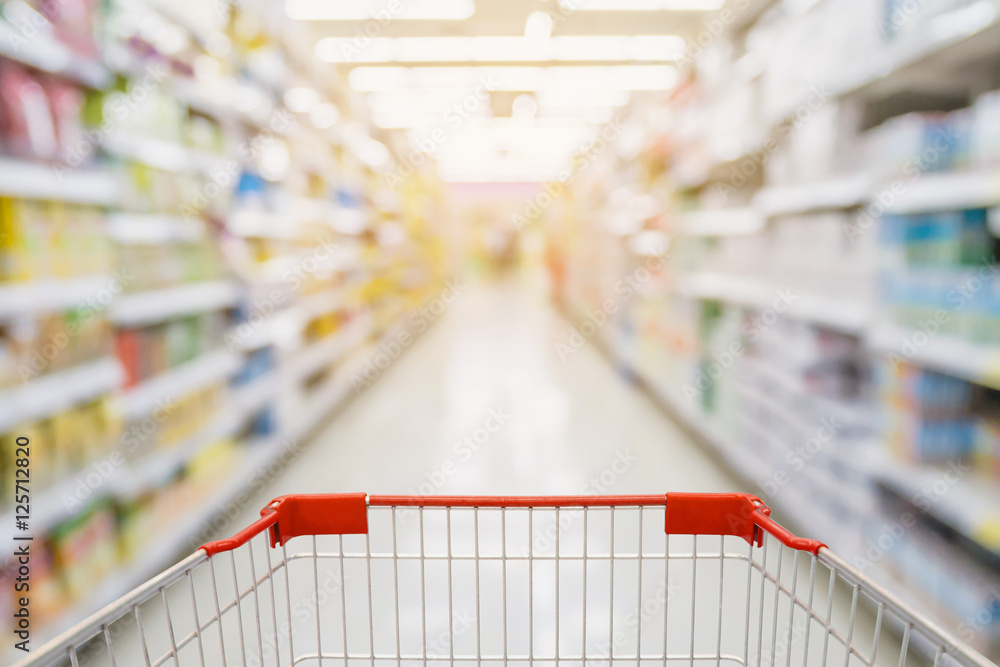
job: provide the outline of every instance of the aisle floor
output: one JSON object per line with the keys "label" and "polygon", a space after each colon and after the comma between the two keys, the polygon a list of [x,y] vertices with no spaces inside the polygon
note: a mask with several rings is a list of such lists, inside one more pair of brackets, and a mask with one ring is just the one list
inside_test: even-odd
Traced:
{"label": "aisle floor", "polygon": [[368,493],[424,493],[431,487],[439,494],[495,494],[662,493],[666,491],[742,491],[740,484],[727,474],[638,389],[628,383],[591,344],[561,360],[555,345],[566,342],[571,328],[538,292],[514,284],[469,286],[425,334],[307,445],[300,458],[262,494],[272,496],[295,492],[364,491]]}
{"label": "aisle floor", "polygon": [[[182,648],[180,664],[257,664],[415,665],[428,655],[490,664],[561,658],[582,667],[584,646],[588,662],[638,655],[661,661],[664,651],[693,665],[692,653],[703,657],[696,662],[771,665],[804,648],[790,617],[778,624],[778,594],[774,595],[775,616],[748,607],[748,588],[759,596],[764,580],[748,582],[747,543],[738,538],[674,536],[663,542],[663,508],[574,510],[426,510],[416,519],[404,509],[368,509],[370,535],[291,539],[285,567],[274,567],[283,554],[264,548],[262,541],[232,558],[216,559],[141,608],[143,633],[154,657],[170,651],[170,635],[193,637],[195,607],[199,625],[218,612],[212,589],[217,589],[225,622]],[[570,326],[535,292],[512,284],[469,286],[445,314],[367,389],[351,400],[257,496],[243,502],[219,538],[253,522],[269,499],[283,494],[362,491],[373,494],[661,494],[667,491],[731,492],[742,488],[640,391],[620,376],[597,349],[586,346],[562,361],[555,346],[569,336]],[[115,641],[117,658],[141,656],[135,626],[126,622]],[[773,549],[766,561],[769,572],[782,562],[803,578],[807,561]],[[820,662],[822,632],[809,639],[808,665]],[[846,623],[850,605],[844,598],[834,605],[834,616]],[[238,587],[244,595],[239,611],[224,609]],[[87,664],[108,664],[98,646]],[[722,623],[719,613],[724,604],[729,621]]]}

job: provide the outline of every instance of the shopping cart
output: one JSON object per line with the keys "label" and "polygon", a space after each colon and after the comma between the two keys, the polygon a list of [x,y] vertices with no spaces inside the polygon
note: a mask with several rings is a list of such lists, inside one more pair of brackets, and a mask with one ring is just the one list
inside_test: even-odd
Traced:
{"label": "shopping cart", "polygon": [[770,518],[770,509],[751,494],[669,494],[652,496],[538,497],[413,497],[354,494],[284,496],[265,506],[258,521],[229,539],[206,544],[194,554],[30,655],[21,665],[345,665],[460,664],[633,665],[674,663],[719,667],[724,663],[768,667],[799,665],[992,666],[991,662],[952,637],[817,542],[792,535]]}

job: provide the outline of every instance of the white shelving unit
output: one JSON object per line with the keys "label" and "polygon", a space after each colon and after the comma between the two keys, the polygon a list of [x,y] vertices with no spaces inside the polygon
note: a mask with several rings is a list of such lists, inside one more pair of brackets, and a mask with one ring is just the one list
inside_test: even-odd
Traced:
{"label": "white shelving unit", "polygon": [[0,320],[88,306],[97,309],[103,309],[102,300],[110,301],[113,295],[110,288],[118,286],[112,284],[113,277],[109,275],[97,276],[59,280],[51,280],[20,283],[10,283],[0,286]]}
{"label": "white shelving unit", "polygon": [[29,423],[63,411],[73,406],[92,400],[116,390],[121,384],[124,372],[116,358],[108,357],[65,370],[41,376],[19,385],[0,391],[0,432],[5,432],[21,423]]}
{"label": "white shelving unit", "polygon": [[[780,288],[755,278],[743,276],[703,272],[680,277],[677,284],[678,292],[695,298],[717,300],[755,309],[764,309],[772,307]],[[796,298],[782,315],[846,333],[861,334],[870,326],[874,313],[874,306],[858,300],[839,299],[822,295],[805,293],[796,289],[792,290]]]}
{"label": "white shelving unit", "polygon": [[103,206],[115,203],[118,199],[120,191],[119,184],[115,176],[108,172],[95,169],[70,169],[57,164],[49,165],[4,157],[0,157],[0,195]]}
{"label": "white shelving unit", "polygon": [[762,189],[754,198],[754,205],[762,214],[769,217],[795,214],[834,209],[845,209],[863,205],[874,191],[875,181],[867,175],[854,175],[835,180],[792,186],[773,186]]}
{"label": "white shelving unit", "polygon": [[136,161],[154,168],[172,172],[199,172],[209,174],[219,171],[224,171],[226,162],[224,158],[175,143],[154,137],[138,136],[130,136],[123,132],[119,132],[103,137],[102,148],[107,152],[123,159]]}
{"label": "white shelving unit", "polygon": [[126,419],[134,419],[144,417],[152,412],[165,402],[180,399],[213,384],[225,381],[242,366],[242,357],[223,348],[206,354],[144,381],[140,384],[126,391],[122,400],[122,409]]}
{"label": "white shelving unit", "polygon": [[36,32],[30,35],[25,35],[7,20],[0,19],[0,56],[22,63],[31,67],[64,77],[92,88],[103,88],[111,84],[112,78],[110,73],[100,62],[83,58],[71,50],[42,29],[32,24]]}
{"label": "white shelving unit", "polygon": [[129,293],[117,298],[110,310],[110,318],[116,325],[133,327],[151,324],[179,317],[229,308],[234,306],[240,298],[241,292],[238,284],[228,281],[207,282],[186,284],[143,292]]}
{"label": "white shelving unit", "polygon": [[113,213],[108,217],[107,224],[109,236],[119,244],[165,244],[196,241],[205,237],[205,226],[203,221],[177,216],[150,214]]}
{"label": "white shelving unit", "polygon": [[[140,584],[164,570],[180,555],[197,548],[202,537],[210,532],[209,527],[219,508],[230,502],[246,489],[275,461],[300,448],[303,440],[339,405],[352,396],[352,374],[379,351],[375,344],[359,349],[355,348],[336,373],[315,391],[286,429],[247,444],[243,460],[209,497],[198,503],[197,507],[166,529],[143,553],[102,583],[97,593],[80,601],[36,633],[37,641],[42,643],[60,632],[79,619],[89,616]],[[255,381],[242,397],[250,403],[260,399],[258,387],[268,384],[273,387],[272,378],[266,377]],[[196,452],[201,438],[197,436],[183,446]],[[154,466],[154,458],[145,463],[144,468],[155,474],[160,469]],[[207,429],[221,428],[222,421],[217,425],[210,425]],[[182,458],[176,457],[171,460],[178,464]],[[166,460],[160,465],[170,465]],[[126,478],[124,471],[119,478]],[[10,520],[5,526],[14,525]]]}
{"label": "white shelving unit", "polygon": [[766,218],[754,207],[750,207],[713,209],[686,212],[681,217],[681,233],[692,236],[734,236],[751,235],[759,233],[765,228]]}
{"label": "white shelving unit", "polygon": [[895,196],[887,208],[887,212],[895,214],[907,214],[991,207],[1000,204],[1000,171],[976,171],[972,172],[947,172],[923,174],[918,181],[902,189],[899,195]]}
{"label": "white shelving unit", "polygon": [[881,324],[872,330],[869,340],[872,348],[895,359],[925,367],[995,389],[1000,389],[1000,347],[991,347],[949,337],[945,335],[929,336],[924,332],[909,331],[891,324]]}
{"label": "white shelving unit", "polygon": [[[924,498],[928,513],[996,556],[1000,556],[1000,488],[995,484],[968,471],[949,471],[932,467],[898,464],[882,467],[878,475],[883,484],[893,489],[904,499]],[[945,479],[945,473],[958,478],[953,485],[948,483],[947,492],[942,494],[930,490],[940,486]]]}

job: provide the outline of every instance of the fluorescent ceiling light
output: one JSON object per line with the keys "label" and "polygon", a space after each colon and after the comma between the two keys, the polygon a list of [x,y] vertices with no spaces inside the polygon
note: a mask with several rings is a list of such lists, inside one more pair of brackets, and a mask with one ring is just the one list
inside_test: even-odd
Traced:
{"label": "fluorescent ceiling light", "polygon": [[720,9],[724,4],[724,0],[558,0],[558,4],[562,7],[576,11],[659,11],[663,10],[684,11],[710,11]]}
{"label": "fluorescent ceiling light", "polygon": [[324,62],[337,63],[364,62],[391,62],[397,59],[395,48],[396,40],[389,38],[371,38],[366,41],[351,37],[328,37],[319,40],[315,47],[315,54],[318,59]]}
{"label": "fluorescent ceiling light", "polygon": [[529,14],[526,24],[524,36],[530,40],[544,40],[550,37],[553,24],[551,16],[546,11],[536,11]]}
{"label": "fluorescent ceiling light", "polygon": [[530,91],[554,88],[575,88],[586,91],[599,90],[621,91],[640,90],[654,91],[671,89],[677,83],[678,73],[674,67],[663,65],[627,65],[623,66],[537,67],[358,67],[351,71],[348,81],[354,89],[361,92],[387,91],[423,88],[458,88],[473,91],[478,88],[511,91]]}
{"label": "fluorescent ceiling light", "polygon": [[628,103],[630,96],[627,91],[607,90],[576,90],[564,88],[549,88],[539,90],[536,96],[541,107],[621,107]]}
{"label": "fluorescent ceiling light", "polygon": [[511,36],[486,36],[475,38],[471,46],[472,50],[472,59],[483,62],[528,61],[542,61],[551,59],[551,46],[547,40],[528,39],[523,37]]}
{"label": "fluorescent ceiling light", "polygon": [[311,111],[320,104],[321,98],[318,92],[308,87],[294,87],[288,89],[284,94],[283,99],[286,107],[290,110],[297,113],[307,113]]}
{"label": "fluorescent ceiling light", "polygon": [[373,19],[382,21],[391,20],[465,20],[474,14],[475,7],[472,0],[407,0],[401,3],[394,3],[396,11],[384,0],[286,0],[285,9],[288,16],[296,20],[359,21]]}
{"label": "fluorescent ceiling light", "polygon": [[614,109],[609,107],[541,107],[536,117],[537,121],[550,121],[561,124],[566,124],[575,120],[595,124],[602,124],[611,120],[614,115]]}
{"label": "fluorescent ceiling light", "polygon": [[426,62],[460,62],[469,61],[492,62],[562,60],[567,61],[623,61],[638,60],[661,62],[677,60],[683,55],[685,43],[682,38],[672,35],[650,35],[646,36],[561,36],[543,40],[512,36],[372,38],[362,45],[354,38],[324,38],[317,43],[315,52],[320,61],[336,63]]}
{"label": "fluorescent ceiling light", "polygon": [[661,61],[675,61],[683,57],[686,47],[685,40],[679,36],[671,35],[642,35],[629,37],[628,50],[633,60]]}

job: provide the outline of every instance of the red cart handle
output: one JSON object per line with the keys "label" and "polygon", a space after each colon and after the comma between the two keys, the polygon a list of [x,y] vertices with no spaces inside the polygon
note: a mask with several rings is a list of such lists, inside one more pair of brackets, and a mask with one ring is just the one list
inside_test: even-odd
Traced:
{"label": "red cart handle", "polygon": [[661,506],[666,508],[665,530],[667,534],[739,536],[751,544],[762,545],[765,531],[786,546],[815,554],[825,545],[818,541],[795,536],[770,517],[770,509],[758,497],[744,493],[709,494],[691,493],[668,493],[664,495],[622,496],[368,496],[363,493],[345,494],[287,495],[275,499],[261,511],[261,519],[231,538],[205,544],[201,548],[209,555],[233,549],[246,543],[254,536],[270,528],[271,547],[282,545],[294,537],[308,535],[366,534],[368,530],[367,506],[382,506],[529,508]]}

